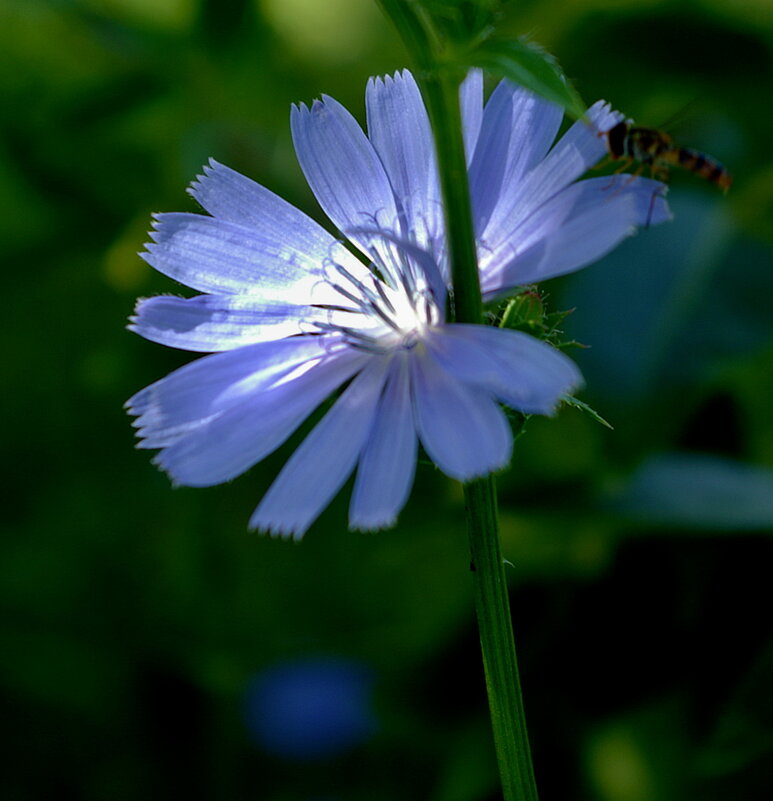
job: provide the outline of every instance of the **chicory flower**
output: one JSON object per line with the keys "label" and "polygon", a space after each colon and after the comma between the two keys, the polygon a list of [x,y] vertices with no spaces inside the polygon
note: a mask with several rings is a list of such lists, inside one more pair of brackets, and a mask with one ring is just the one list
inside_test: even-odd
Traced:
{"label": "chicory flower", "polygon": [[[334,227],[349,240],[347,245],[264,187],[212,160],[189,190],[208,214],[158,214],[144,258],[157,270],[202,294],[187,299],[169,295],[140,300],[129,328],[155,343],[208,354],[140,391],[127,402],[143,447],[161,449],[155,460],[180,485],[209,486],[233,479],[274,451],[336,390],[345,387],[285,465],[251,517],[250,527],[301,537],[356,468],[349,520],[351,528],[374,529],[392,526],[412,487],[419,442],[435,464],[449,476],[465,482],[505,467],[511,457],[512,435],[501,403],[525,413],[552,414],[561,398],[582,383],[574,362],[549,345],[518,331],[446,321],[449,275],[439,183],[427,113],[413,77],[407,71],[372,81],[367,85],[367,136],[345,108],[329,97],[292,109],[291,122],[296,153],[309,185]],[[481,75],[473,71],[462,86],[461,96],[482,293],[487,301],[534,282],[579,269],[604,255],[637,227],[669,219],[660,183],[627,175],[611,188],[609,176],[577,180],[606,153],[602,135],[622,117],[600,101],[553,145],[563,115],[560,108],[503,81],[484,106]]]}

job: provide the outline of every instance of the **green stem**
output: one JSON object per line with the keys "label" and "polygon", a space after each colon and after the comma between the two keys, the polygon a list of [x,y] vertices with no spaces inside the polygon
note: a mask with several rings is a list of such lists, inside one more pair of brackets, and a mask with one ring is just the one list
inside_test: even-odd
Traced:
{"label": "green stem", "polygon": [[461,113],[458,92],[460,82],[447,73],[434,72],[423,78],[422,85],[434,133],[446,225],[446,235],[449,252],[453,290],[454,317],[457,322],[482,323],[482,300],[478,274],[477,253],[473,228],[468,176],[462,131]]}
{"label": "green stem", "polygon": [[[518,672],[503,559],[500,545],[495,484],[492,475],[464,485],[476,608],[495,745],[505,801],[539,801],[531,760]],[[378,0],[384,11],[393,21],[419,67],[418,77],[431,120],[437,154],[453,288],[453,319],[459,322],[480,324],[482,320],[482,302],[459,98],[461,75],[442,67],[444,42],[421,12],[421,5],[407,0]]]}
{"label": "green stem", "polygon": [[432,50],[428,37],[429,32],[422,23],[416,8],[409,0],[377,0],[384,14],[391,19],[406,47],[422,67],[426,67],[428,58]]}
{"label": "green stem", "polygon": [[468,529],[477,616],[495,747],[505,801],[537,801],[538,795],[531,759],[514,642],[507,587],[500,544],[495,482],[490,476],[467,484],[464,488],[468,519]]}
{"label": "green stem", "polygon": [[[503,559],[500,544],[495,486],[493,476],[467,483],[464,488],[466,503],[476,608],[494,739],[505,801],[537,801],[538,797],[531,760],[518,672]],[[435,138],[454,291],[453,299],[456,322],[482,323],[482,305],[459,101],[459,81],[449,73],[435,72],[423,76],[422,84]]]}

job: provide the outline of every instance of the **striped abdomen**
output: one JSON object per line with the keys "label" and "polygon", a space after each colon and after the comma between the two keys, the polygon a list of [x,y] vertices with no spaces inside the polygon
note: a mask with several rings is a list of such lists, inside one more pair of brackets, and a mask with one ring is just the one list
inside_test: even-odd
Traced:
{"label": "striped abdomen", "polygon": [[657,155],[657,161],[682,167],[709,181],[725,191],[729,189],[732,183],[732,177],[724,166],[705,154],[689,148],[673,147]]}

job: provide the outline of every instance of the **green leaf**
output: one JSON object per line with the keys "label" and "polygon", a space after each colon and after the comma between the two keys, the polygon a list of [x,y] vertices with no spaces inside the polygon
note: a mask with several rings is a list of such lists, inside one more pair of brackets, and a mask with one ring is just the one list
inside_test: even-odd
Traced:
{"label": "green leaf", "polygon": [[496,76],[508,79],[540,95],[546,99],[562,106],[573,116],[577,118],[584,116],[586,108],[578,93],[566,80],[554,57],[549,54],[536,44],[521,38],[509,40],[488,40],[481,43],[479,47],[469,54],[468,66],[481,68]]}
{"label": "green leaf", "polygon": [[613,426],[596,412],[594,409],[584,402],[570,395],[564,395],[562,399],[564,403],[587,414],[597,422],[611,430],[614,430]]}
{"label": "green leaf", "polygon": [[441,39],[462,46],[467,45],[486,36],[494,24],[496,12],[502,4],[502,0],[412,0],[412,5],[425,21]]}
{"label": "green leaf", "polygon": [[661,525],[674,529],[739,532],[770,530],[773,525],[773,469],[705,454],[679,453],[663,453],[652,457],[641,465],[629,479],[627,484],[609,496],[609,507],[618,513],[644,526]]}
{"label": "green leaf", "polygon": [[526,330],[530,332],[537,330],[544,331],[545,307],[541,296],[536,288],[531,288],[510,299],[506,304],[499,323],[499,327],[513,329]]}

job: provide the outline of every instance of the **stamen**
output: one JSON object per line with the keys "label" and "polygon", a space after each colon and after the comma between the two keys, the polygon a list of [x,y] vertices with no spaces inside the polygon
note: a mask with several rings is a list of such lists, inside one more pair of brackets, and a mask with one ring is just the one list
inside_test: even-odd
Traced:
{"label": "stamen", "polygon": [[392,313],[397,313],[395,308],[387,296],[384,289],[383,283],[379,280],[375,280],[374,282],[376,289],[384,303]]}
{"label": "stamen", "polygon": [[442,315],[434,289],[439,277],[438,269],[431,257],[415,244],[404,242],[386,229],[357,230],[369,244],[372,260],[367,272],[360,274],[335,259],[332,254],[324,263],[322,273],[327,286],[345,302],[313,303],[312,308],[327,311],[326,320],[312,321],[313,333],[326,336],[339,335],[347,346],[372,353],[385,353],[404,348],[413,348],[421,339],[425,329],[440,322]]}

